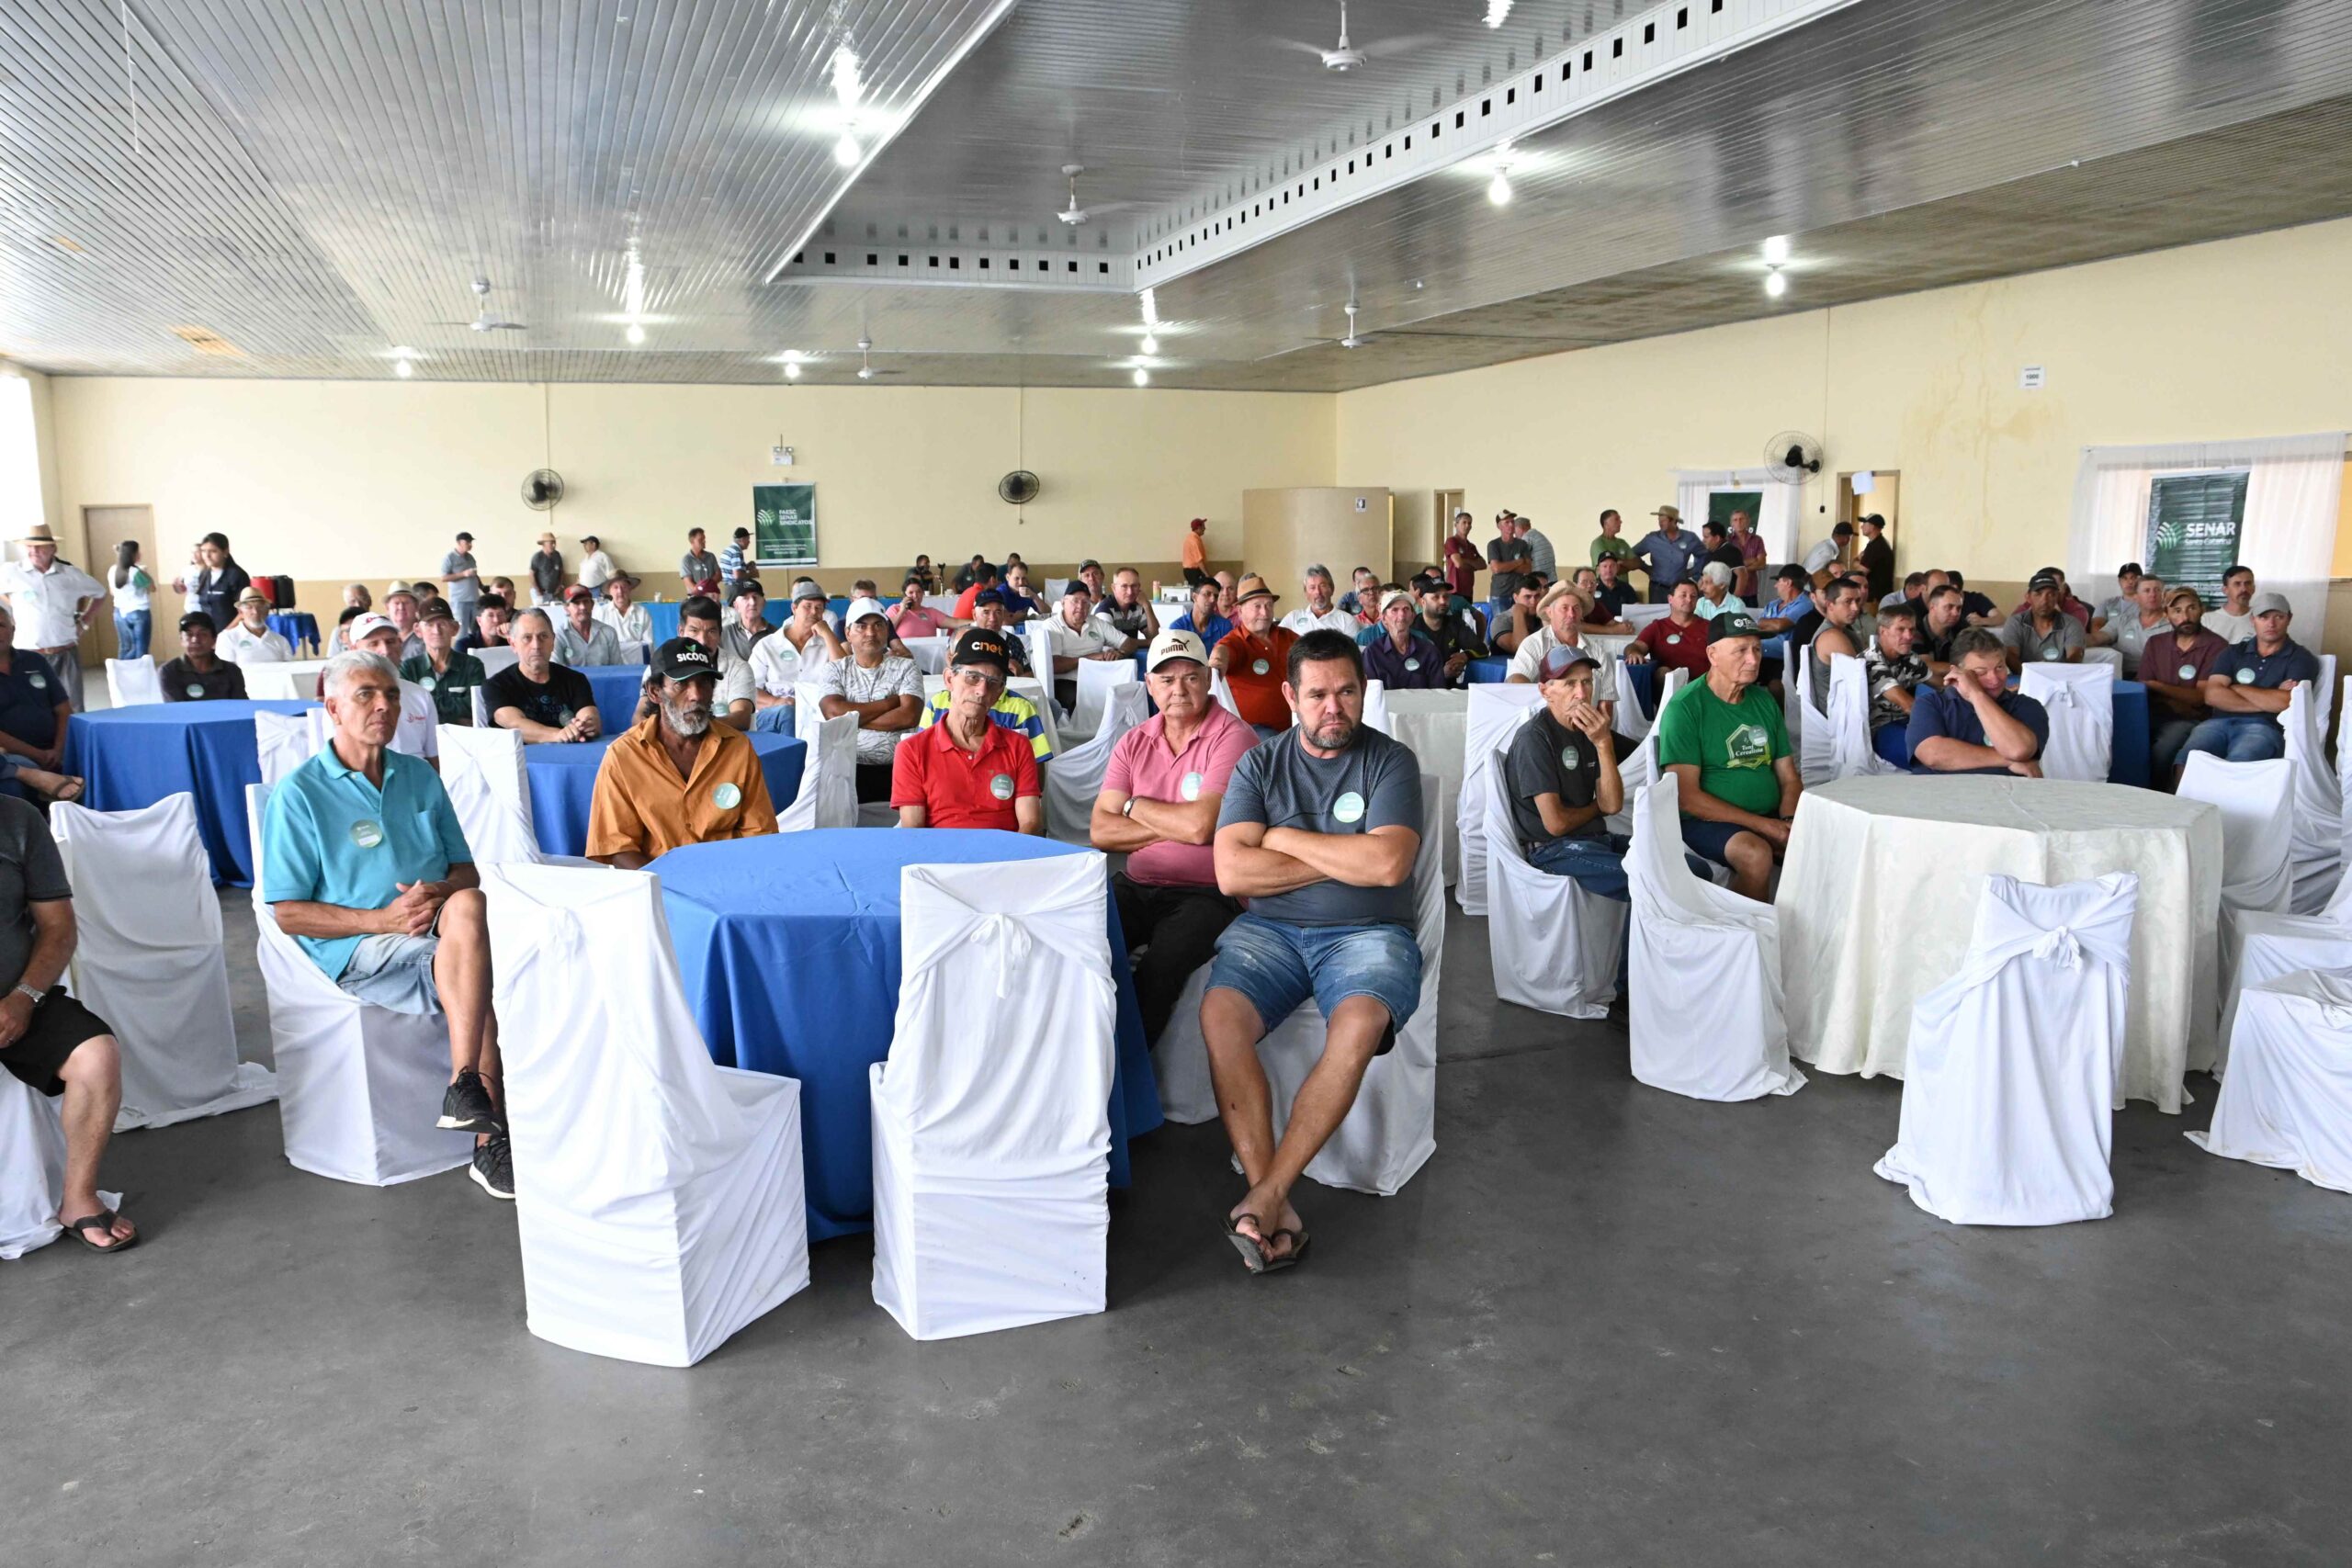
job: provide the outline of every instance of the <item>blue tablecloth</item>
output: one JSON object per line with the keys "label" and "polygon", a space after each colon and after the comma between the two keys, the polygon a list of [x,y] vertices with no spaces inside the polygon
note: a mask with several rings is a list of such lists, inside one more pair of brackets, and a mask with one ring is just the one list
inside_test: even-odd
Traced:
{"label": "blue tablecloth", "polygon": [[644,664],[579,667],[577,671],[588,681],[595,698],[604,735],[611,736],[632,726],[648,669]]}
{"label": "blue tablecloth", "polygon": [[269,612],[266,618],[269,628],[284,637],[299,655],[306,649],[314,658],[322,648],[321,629],[315,616],[307,611]]}
{"label": "blue tablecloth", "polygon": [[[799,1080],[810,1237],[818,1239],[870,1229],[872,1162],[868,1068],[888,1056],[901,973],[899,871],[906,864],[1037,859],[1082,852],[1050,840],[990,830],[831,829],[681,849],[655,861],[687,997],[717,1062]],[[1154,1130],[1163,1120],[1114,904],[1106,900],[1118,1004],[1115,1075],[1110,1106],[1112,1185],[1128,1183],[1127,1139]]]}
{"label": "blue tablecloth", "polygon": [[1503,683],[1508,676],[1510,660],[1500,656],[1470,660],[1467,666],[1468,683]]}
{"label": "blue tablecloth", "polygon": [[679,636],[682,601],[642,602],[642,607],[647,611],[651,632],[651,644],[657,648]]}
{"label": "blue tablecloth", "polygon": [[[595,778],[612,738],[611,734],[594,742],[531,744],[523,748],[537,842],[548,853],[575,856],[584,854]],[[756,734],[749,737],[759,758],[773,805],[779,813],[797,797],[806,756],[806,743],[786,735]]]}
{"label": "blue tablecloth", "polygon": [[295,715],[317,705],[304,701],[232,701],[147,704],[71,716],[64,768],[88,781],[83,804],[97,810],[121,811],[143,808],[179,792],[194,795],[200,829],[217,881],[250,886],[252,873],[244,789],[261,779],[253,714],[261,711]]}

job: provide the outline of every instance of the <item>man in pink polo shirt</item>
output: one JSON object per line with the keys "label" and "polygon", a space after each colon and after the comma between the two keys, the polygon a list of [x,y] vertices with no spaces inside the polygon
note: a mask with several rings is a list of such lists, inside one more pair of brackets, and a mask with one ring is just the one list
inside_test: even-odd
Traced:
{"label": "man in pink polo shirt", "polygon": [[1207,651],[1194,633],[1166,629],[1152,641],[1147,658],[1147,682],[1159,715],[1122,737],[1109,761],[1089,828],[1097,850],[1128,854],[1126,868],[1113,876],[1113,890],[1131,957],[1147,1043],[1158,1041],[1191,974],[1213,957],[1218,937],[1241,910],[1238,902],[1218,891],[1212,843],[1226,784],[1236,764],[1258,741],[1250,726],[1211,699]]}

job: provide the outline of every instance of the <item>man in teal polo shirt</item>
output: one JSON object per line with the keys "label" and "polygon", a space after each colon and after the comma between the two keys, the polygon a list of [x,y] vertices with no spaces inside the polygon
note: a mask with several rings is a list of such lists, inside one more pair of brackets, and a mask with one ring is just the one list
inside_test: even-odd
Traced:
{"label": "man in teal polo shirt", "polygon": [[271,792],[265,814],[262,893],[278,924],[341,989],[373,1006],[417,1015],[446,1015],[453,1070],[437,1126],[478,1134],[471,1178],[494,1198],[513,1199],[512,1163],[496,1092],[499,1066],[485,903],[471,853],[448,798],[430,762],[390,750],[401,712],[401,682],[390,661],[373,653],[351,652],[331,661],[321,682],[334,731],[330,746],[305,761]]}

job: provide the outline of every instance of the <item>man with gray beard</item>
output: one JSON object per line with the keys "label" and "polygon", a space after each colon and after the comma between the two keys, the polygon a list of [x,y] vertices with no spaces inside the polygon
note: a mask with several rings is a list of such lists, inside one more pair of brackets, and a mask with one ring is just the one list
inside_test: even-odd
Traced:
{"label": "man with gray beard", "polygon": [[622,869],[638,869],[674,847],[775,833],[777,821],[755,750],[746,736],[712,719],[718,662],[700,642],[678,637],[657,649],[646,684],[654,711],[612,741],[600,765],[593,796],[586,846],[588,856]]}

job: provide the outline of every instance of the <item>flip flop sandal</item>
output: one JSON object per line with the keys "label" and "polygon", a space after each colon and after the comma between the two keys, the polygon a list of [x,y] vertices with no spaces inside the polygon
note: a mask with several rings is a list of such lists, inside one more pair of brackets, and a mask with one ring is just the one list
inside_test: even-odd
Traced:
{"label": "flip flop sandal", "polygon": [[126,1251],[136,1246],[143,1234],[135,1234],[131,1238],[102,1245],[91,1240],[88,1233],[94,1230],[108,1233],[119,1216],[114,1211],[103,1211],[71,1222],[60,1222],[66,1232],[90,1250],[104,1255],[111,1255]]}
{"label": "flip flop sandal", "polygon": [[1261,1272],[1272,1272],[1290,1268],[1303,1261],[1312,1237],[1303,1231],[1278,1229],[1268,1238],[1269,1244],[1273,1243],[1285,1236],[1292,1238],[1289,1250],[1280,1255],[1266,1254]]}
{"label": "flip flop sandal", "polygon": [[1227,1216],[1224,1224],[1224,1234],[1240,1254],[1248,1272],[1255,1276],[1279,1265],[1270,1259],[1260,1240],[1240,1232],[1238,1225],[1245,1219],[1255,1224],[1263,1224],[1255,1214],[1245,1213]]}

